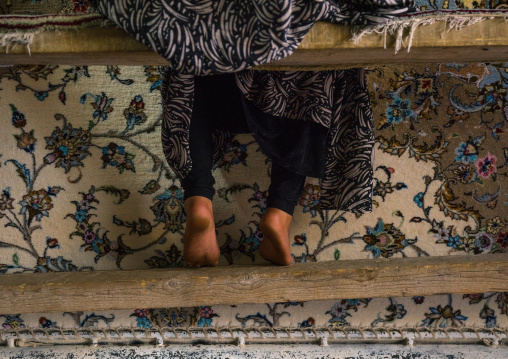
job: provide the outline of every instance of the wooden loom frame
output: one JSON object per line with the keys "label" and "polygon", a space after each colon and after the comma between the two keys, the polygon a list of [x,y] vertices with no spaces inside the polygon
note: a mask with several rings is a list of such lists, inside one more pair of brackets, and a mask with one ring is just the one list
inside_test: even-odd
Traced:
{"label": "wooden loom frame", "polygon": [[[188,306],[318,300],[345,298],[383,297],[488,292],[508,292],[508,254],[326,262],[298,264],[288,267],[264,266],[238,266],[207,268],[196,270],[184,269],[25,274],[0,276],[0,313],[27,313],[87,310],[107,310]],[[443,23],[439,22],[417,29],[410,53],[403,49],[398,55],[392,50],[393,40],[388,39],[388,50],[384,49],[384,36],[373,34],[365,36],[358,46],[349,41],[350,28],[321,23],[316,24],[294,55],[272,64],[264,65],[263,69],[315,69],[380,64],[428,62],[481,62],[508,61],[508,22],[501,18],[494,18],[476,24],[463,31],[443,32]],[[37,35],[30,47],[30,55],[26,47],[16,46],[10,49],[8,54],[0,54],[0,64],[18,64],[157,65],[168,64],[164,59],[130,37],[122,30],[112,27],[74,31],[44,32]],[[471,38],[470,33],[483,35]]]}
{"label": "wooden loom frame", "polygon": [[[314,69],[322,67],[349,67],[367,65],[432,62],[499,62],[508,61],[508,22],[502,17],[495,17],[469,26],[461,31],[452,30],[447,32],[445,21],[438,21],[432,24],[418,27],[414,34],[411,51],[407,52],[404,48],[396,54],[393,49],[394,39],[388,36],[387,41],[387,49],[384,48],[384,36],[377,34],[370,34],[363,37],[356,46],[351,40],[351,28],[347,26],[340,26],[327,23],[318,23],[314,26],[293,55],[262,67],[268,69],[285,67]],[[145,46],[129,36],[121,29],[110,26],[96,28],[87,28],[80,31],[66,30],[42,32],[36,35],[29,51],[27,47],[22,45],[13,46],[8,52],[0,54],[0,64],[6,65],[11,64],[116,65],[167,65],[167,61]],[[471,37],[472,33],[481,35]]]}

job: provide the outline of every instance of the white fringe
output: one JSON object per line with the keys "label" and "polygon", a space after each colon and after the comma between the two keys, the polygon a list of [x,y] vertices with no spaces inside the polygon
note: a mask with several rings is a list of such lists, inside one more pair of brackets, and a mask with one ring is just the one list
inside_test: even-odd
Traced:
{"label": "white fringe", "polygon": [[74,328],[70,329],[54,328],[45,329],[41,328],[18,328],[11,330],[0,330],[0,353],[3,347],[34,347],[64,345],[83,345],[87,346],[148,344],[156,346],[194,344],[215,344],[244,346],[258,344],[311,344],[324,346],[339,344],[396,344],[413,346],[423,344],[453,344],[457,345],[480,344],[492,347],[508,345],[508,328],[465,327],[433,328],[410,326],[408,327],[318,327],[304,328],[270,327],[190,327],[134,328],[130,327],[118,328]]}
{"label": "white fringe", "polygon": [[34,37],[37,33],[32,32],[28,33],[19,33],[10,33],[0,34],[0,47],[5,47],[5,53],[8,53],[10,48],[17,45],[21,45],[26,46],[28,52],[31,56],[30,45],[32,44]]}
{"label": "white fringe", "polygon": [[[444,22],[444,27],[443,32],[448,32],[452,30],[460,30],[465,27],[496,17],[497,16],[475,16],[453,15],[439,15],[437,16],[423,17],[400,21],[394,20],[386,24],[377,25],[357,30],[353,32],[352,40],[356,46],[364,36],[374,33],[379,34],[384,36],[384,48],[387,49],[387,36],[389,35],[395,38],[395,53],[401,50],[402,47],[406,47],[409,53],[413,43],[414,33],[419,26],[424,26],[433,24],[439,21]],[[508,15],[504,15],[505,20]],[[405,38],[403,36],[407,34]]]}

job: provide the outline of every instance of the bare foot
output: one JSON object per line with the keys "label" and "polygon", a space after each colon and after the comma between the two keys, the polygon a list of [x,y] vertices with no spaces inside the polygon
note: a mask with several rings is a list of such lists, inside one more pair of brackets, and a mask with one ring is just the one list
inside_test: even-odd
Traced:
{"label": "bare foot", "polygon": [[184,261],[190,265],[198,268],[202,266],[217,266],[220,254],[220,250],[216,239],[215,226],[212,207],[212,202],[207,198],[199,196],[193,196],[185,200],[184,205],[186,213],[186,225],[184,237]]}
{"label": "bare foot", "polygon": [[261,219],[260,224],[260,229],[263,234],[263,239],[259,247],[259,254],[266,260],[274,264],[287,266],[293,263],[293,259],[291,253],[289,239],[289,229],[292,217],[292,216],[281,210],[274,208],[268,208],[266,212]]}

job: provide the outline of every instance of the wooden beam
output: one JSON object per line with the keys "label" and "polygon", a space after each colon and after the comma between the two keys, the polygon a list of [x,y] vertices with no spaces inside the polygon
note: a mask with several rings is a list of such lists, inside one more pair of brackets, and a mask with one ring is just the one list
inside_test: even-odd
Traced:
{"label": "wooden beam", "polygon": [[[279,61],[261,67],[267,69],[289,67],[320,67],[362,65],[431,62],[487,62],[508,60],[508,22],[498,17],[483,21],[460,30],[446,31],[444,21],[438,21],[430,25],[418,27],[415,32],[412,48],[409,54],[404,48],[396,55],[393,49],[395,40],[388,35],[387,42],[388,49],[384,49],[384,36],[379,34],[366,35],[357,46],[351,42],[351,28],[327,23],[317,23],[305,38],[298,50],[291,56]],[[0,64],[47,64],[80,65],[168,65],[166,60],[132,38],[119,28],[113,27],[83,29],[79,31],[47,31],[36,35],[30,48],[31,56],[26,47],[19,45],[9,49],[8,53],[0,54]]]}
{"label": "wooden beam", "polygon": [[86,28],[80,31],[72,30],[48,31],[42,32],[34,36],[34,40],[30,46],[30,53],[26,45],[16,45],[0,53],[0,64],[50,64],[73,65],[168,65],[167,61],[144,45],[137,41],[120,28],[111,26],[98,28]]}
{"label": "wooden beam", "polygon": [[0,314],[77,311],[84,310],[111,310],[143,308],[185,307],[207,305],[229,305],[247,303],[264,303],[290,301],[331,300],[343,298],[390,297],[448,294],[459,294],[508,291],[508,254],[492,254],[487,255],[346,261],[339,261],[296,264],[289,267],[265,266],[226,266],[211,268],[122,271],[105,271],[2,275],[0,279]]}

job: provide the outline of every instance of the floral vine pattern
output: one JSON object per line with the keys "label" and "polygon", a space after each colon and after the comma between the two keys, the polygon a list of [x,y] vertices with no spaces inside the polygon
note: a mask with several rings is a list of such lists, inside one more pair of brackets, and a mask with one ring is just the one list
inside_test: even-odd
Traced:
{"label": "floral vine pattern", "polygon": [[[0,68],[0,102],[6,109],[0,156],[0,225],[4,226],[0,238],[0,275],[22,272],[105,270],[181,267],[185,218],[181,186],[163,159],[159,143],[160,121],[160,68],[153,66],[138,67],[36,66],[31,65]],[[508,64],[435,64],[405,67],[380,67],[367,69],[377,133],[373,213],[358,215],[337,211],[324,211],[319,204],[319,183],[308,181],[295,213],[290,237],[293,256],[296,263],[332,260],[427,256],[432,255],[471,255],[504,252],[508,249],[508,155],[506,125],[508,118]],[[479,325],[490,327],[508,324],[508,295],[504,293],[482,293],[447,296],[373,299],[369,298],[349,299],[338,296],[337,301],[273,303],[254,305],[148,309],[135,308],[131,311],[57,313],[32,315],[0,313],[0,321],[5,329],[29,327],[55,328],[63,326],[94,327],[124,325],[144,328],[229,325],[248,326],[283,326],[414,325],[436,327]],[[221,251],[221,265],[263,263],[256,251],[263,239],[258,222],[265,212],[270,164],[251,137],[241,134],[228,146],[214,173],[217,179],[215,211],[217,235]]]}

